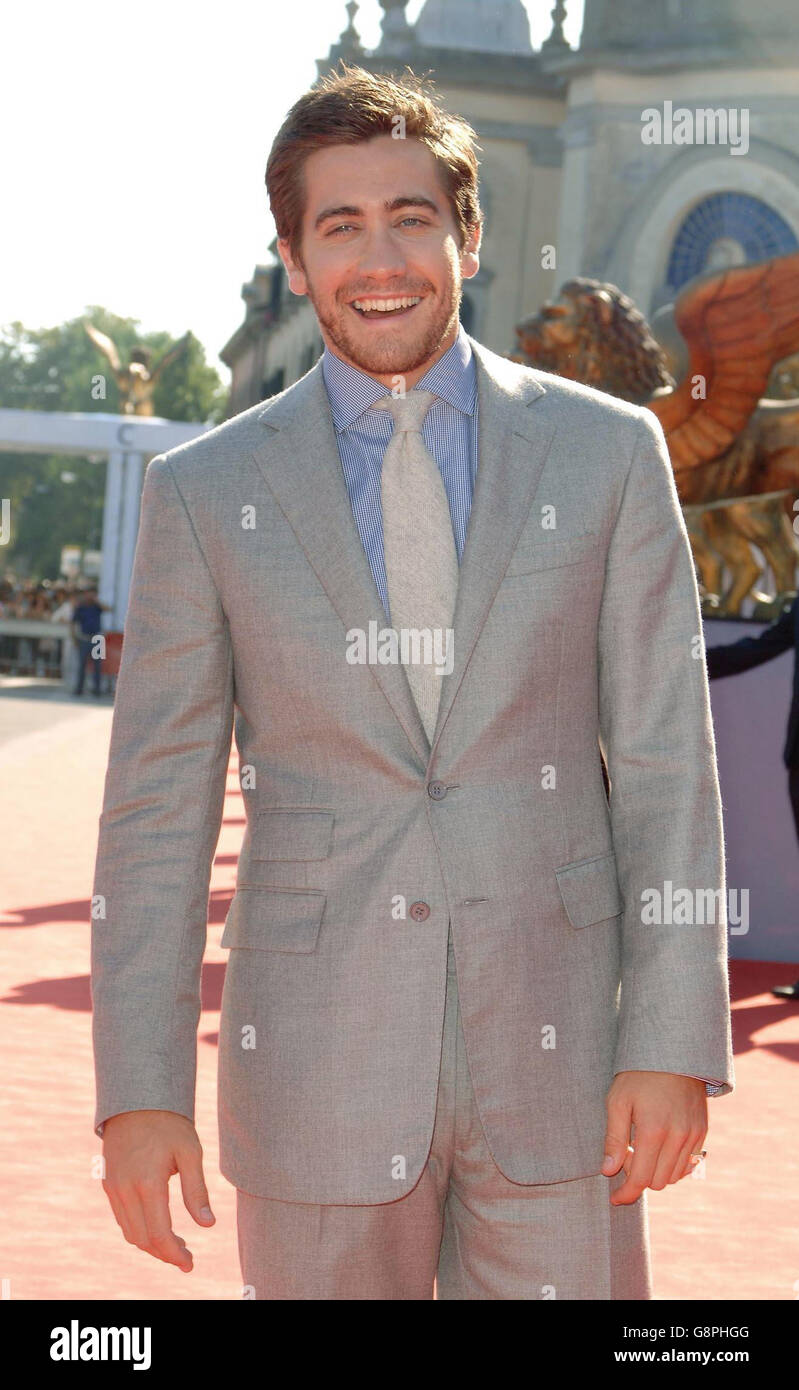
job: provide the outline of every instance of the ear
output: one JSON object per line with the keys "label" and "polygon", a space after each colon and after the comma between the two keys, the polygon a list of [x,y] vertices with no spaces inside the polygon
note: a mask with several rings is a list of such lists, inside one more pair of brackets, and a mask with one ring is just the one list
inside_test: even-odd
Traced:
{"label": "ear", "polygon": [[482,237],[482,222],[471,229],[467,236],[463,249],[460,254],[460,265],[462,278],[467,279],[473,278],[479,271],[479,253]]}
{"label": "ear", "polygon": [[277,238],[277,249],[287,273],[289,287],[292,293],[299,296],[307,294],[307,281],[304,269],[292,258],[288,238]]}

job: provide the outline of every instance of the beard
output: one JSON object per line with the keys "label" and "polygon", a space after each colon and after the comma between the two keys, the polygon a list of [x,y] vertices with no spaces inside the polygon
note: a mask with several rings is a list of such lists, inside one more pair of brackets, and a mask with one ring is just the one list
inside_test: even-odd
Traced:
{"label": "beard", "polygon": [[[379,375],[402,375],[416,370],[436,355],[458,318],[461,290],[461,280],[447,282],[441,299],[432,294],[432,286],[406,287],[396,291],[397,296],[425,295],[419,306],[424,315],[410,340],[406,340],[407,329],[399,322],[395,339],[382,329],[382,341],[369,342],[366,334],[359,333],[357,323],[349,319],[359,311],[351,309],[350,301],[359,296],[348,291],[345,301],[324,304],[317,296],[306,274],[307,294],[321,326],[339,355],[366,374]],[[367,298],[370,291],[363,291],[363,297]]]}

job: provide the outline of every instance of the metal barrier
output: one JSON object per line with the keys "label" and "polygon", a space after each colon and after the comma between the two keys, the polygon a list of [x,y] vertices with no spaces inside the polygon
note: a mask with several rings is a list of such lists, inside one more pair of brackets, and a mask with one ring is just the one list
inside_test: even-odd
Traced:
{"label": "metal barrier", "polygon": [[[72,688],[76,678],[77,646],[73,639],[70,622],[51,622],[33,619],[0,617],[0,673],[11,675],[51,676],[59,678],[64,688]],[[105,632],[106,654],[100,671],[109,681],[116,677],[119,669],[123,636],[122,632]]]}

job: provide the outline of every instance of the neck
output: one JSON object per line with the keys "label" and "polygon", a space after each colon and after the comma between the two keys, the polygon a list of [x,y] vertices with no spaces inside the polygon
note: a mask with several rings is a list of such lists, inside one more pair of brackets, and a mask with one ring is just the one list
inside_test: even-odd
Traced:
{"label": "neck", "polygon": [[456,317],[454,324],[447,332],[438,347],[422,364],[410,371],[400,372],[395,370],[383,373],[372,371],[353,361],[344,354],[329,340],[325,331],[321,330],[324,343],[330,352],[348,365],[364,373],[388,389],[394,387],[398,376],[402,376],[407,389],[412,389],[430,369],[453,345],[457,339],[460,327],[459,319]]}

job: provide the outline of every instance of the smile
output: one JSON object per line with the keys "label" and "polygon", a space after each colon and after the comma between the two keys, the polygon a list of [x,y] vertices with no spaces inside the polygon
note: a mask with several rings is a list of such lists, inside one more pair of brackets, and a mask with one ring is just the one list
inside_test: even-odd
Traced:
{"label": "smile", "polygon": [[363,318],[391,318],[408,314],[420,301],[422,296],[398,296],[393,298],[379,299],[364,297],[353,301],[351,307],[359,313]]}

